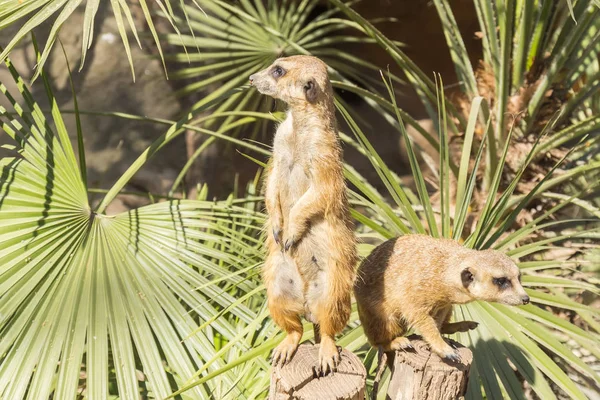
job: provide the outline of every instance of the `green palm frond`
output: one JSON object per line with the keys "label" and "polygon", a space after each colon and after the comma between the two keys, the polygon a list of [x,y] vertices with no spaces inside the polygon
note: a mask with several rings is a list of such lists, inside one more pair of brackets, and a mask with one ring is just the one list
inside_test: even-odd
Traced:
{"label": "green palm frond", "polygon": [[[483,121],[491,117],[493,139],[488,142],[487,150],[486,177],[490,178],[497,167],[498,153],[510,132],[514,130],[513,140],[527,142],[532,134],[538,136],[549,122],[553,122],[553,130],[545,130],[543,149],[547,152],[566,142],[565,133],[579,137],[600,128],[598,121],[592,118],[600,111],[598,92],[600,63],[597,58],[600,42],[600,9],[596,1],[586,0],[576,2],[512,1],[498,2],[487,0],[474,0],[480,27],[483,60],[480,65],[472,65],[461,34],[452,12],[451,2],[444,0],[433,1],[440,17],[450,54],[454,63],[463,97],[459,104],[447,104],[451,134],[464,133],[472,99],[482,95],[488,102],[482,110]],[[434,121],[437,119],[435,85],[413,61],[369,22],[341,0],[329,0],[362,28],[364,32],[386,50],[404,72]],[[597,143],[591,149],[597,152]],[[455,129],[452,119],[458,122]]]}
{"label": "green palm frond", "polygon": [[[596,239],[600,231],[600,220],[597,216],[587,219],[588,225],[579,225],[552,233],[547,230],[550,226],[582,221],[551,221],[560,209],[568,205],[573,205],[579,196],[561,196],[557,205],[520,229],[514,230],[511,222],[526,203],[544,193],[544,184],[551,181],[552,170],[525,198],[514,195],[514,189],[522,174],[518,174],[503,195],[496,198],[494,187],[490,192],[486,209],[474,226],[465,227],[465,218],[472,200],[477,164],[481,161],[482,144],[477,151],[476,163],[471,166],[463,159],[460,166],[457,192],[454,198],[441,198],[442,204],[432,207],[432,202],[425,190],[419,189],[419,197],[407,201],[399,193],[389,194],[402,202],[394,212],[399,214],[400,219],[376,219],[385,231],[422,232],[423,226],[420,221],[429,221],[429,234],[459,239],[467,237],[465,245],[477,248],[494,247],[508,252],[523,269],[525,287],[535,305],[515,308],[478,302],[457,308],[455,318],[480,321],[480,326],[477,330],[456,335],[455,339],[474,349],[475,360],[469,385],[468,398],[482,397],[480,384],[488,398],[501,393],[512,398],[521,398],[522,386],[515,376],[515,369],[541,398],[556,398],[547,381],[551,381],[573,398],[586,398],[578,387],[563,369],[565,365],[598,383],[600,376],[580,359],[564,344],[563,335],[567,334],[580,346],[596,354],[600,336],[597,332],[588,332],[542,309],[547,306],[588,313],[592,321],[600,320],[600,312],[564,297],[556,297],[548,288],[555,286],[567,291],[571,288],[598,294],[600,290],[599,285],[574,280],[557,259],[541,271],[527,266],[535,260],[543,260],[552,248],[568,240],[577,249],[577,243],[598,248]],[[359,143],[365,147],[376,170],[386,170],[385,166],[373,152],[364,133],[351,121],[348,113],[341,110]],[[404,134],[412,170],[418,188],[423,185],[415,155],[408,136]],[[600,163],[595,162],[591,165],[575,167],[563,172],[586,176],[600,172]],[[475,122],[481,109],[482,98],[475,98],[469,125],[465,137],[474,137]],[[500,167],[493,178],[495,187],[499,182],[506,157],[506,150],[499,161]],[[466,139],[461,154],[470,154],[472,140]],[[600,183],[596,180],[587,190],[591,192],[598,190]],[[444,174],[439,173],[439,187],[443,187]],[[456,212],[450,215],[450,203],[456,204]],[[446,156],[442,161],[446,168],[451,167]],[[453,229],[443,231],[444,220]],[[372,214],[368,213],[358,220],[367,220]],[[440,105],[440,113],[444,113],[443,100]],[[522,169],[529,167],[531,156]],[[393,186],[387,185],[388,190],[395,190]],[[411,216],[415,211],[419,220]]]}
{"label": "green palm frond", "polygon": [[161,58],[163,54],[157,31],[151,15],[153,6],[158,7],[166,16],[172,28],[177,33],[181,27],[175,20],[178,9],[184,4],[182,0],[175,2],[171,0],[157,0],[155,5],[143,0],[135,3],[127,0],[112,0],[105,2],[98,0],[89,0],[85,3],[80,0],[20,0],[0,3],[0,30],[19,24],[20,27],[0,54],[0,61],[4,61],[21,40],[42,24],[52,20],[52,26],[48,36],[46,44],[36,68],[34,79],[39,75],[55,43],[62,26],[73,22],[72,16],[74,12],[85,4],[85,9],[81,28],[82,34],[81,65],[79,69],[83,68],[88,50],[93,45],[95,25],[97,23],[98,13],[101,8],[110,6],[112,10],[131,70],[134,81],[135,73],[131,54],[129,33],[132,33],[138,46],[141,46],[135,19],[131,6],[139,7],[145,23],[150,32]]}
{"label": "green palm frond", "polygon": [[[356,84],[375,93],[383,88],[380,81],[371,77],[363,71],[378,71],[379,67],[341,47],[345,44],[373,42],[364,36],[361,29],[356,23],[339,16],[337,10],[333,9],[317,13],[318,0],[288,1],[243,1],[237,6],[221,0],[197,0],[203,11],[189,5],[185,8],[190,28],[189,33],[167,35],[166,40],[169,44],[186,50],[179,53],[166,55],[166,59],[184,65],[169,76],[173,79],[192,81],[179,90],[178,95],[185,95],[202,90],[211,90],[210,94],[198,102],[194,107],[199,107],[230,89],[245,84],[251,74],[263,69],[279,57],[301,54],[311,54],[321,58],[330,66],[332,77],[341,82]],[[229,111],[250,110],[271,111],[273,101],[260,96],[254,90],[231,97],[215,111]]]}
{"label": "green palm frond", "polygon": [[[256,344],[237,340],[241,324],[256,326],[267,315],[260,311],[262,297],[257,295],[262,289],[258,276],[258,265],[262,259],[261,228],[265,215],[255,211],[256,201],[218,203],[202,200],[170,200],[111,216],[92,210],[89,206],[84,173],[85,163],[79,164],[51,89],[42,71],[51,108],[49,118],[44,113],[12,66],[8,64],[26,104],[21,106],[2,84],[2,91],[13,107],[14,113],[1,108],[2,128],[14,141],[14,156],[1,159],[0,203],[0,398],[74,398],[84,396],[94,399],[147,397],[164,398],[180,387],[205,364],[207,374],[226,365],[228,359],[219,357],[219,344],[234,343],[232,351],[246,352]],[[190,398],[209,398],[216,388],[198,386],[185,395]],[[235,389],[236,378],[223,376],[219,384]],[[267,324],[257,342],[271,336],[272,325]]]}

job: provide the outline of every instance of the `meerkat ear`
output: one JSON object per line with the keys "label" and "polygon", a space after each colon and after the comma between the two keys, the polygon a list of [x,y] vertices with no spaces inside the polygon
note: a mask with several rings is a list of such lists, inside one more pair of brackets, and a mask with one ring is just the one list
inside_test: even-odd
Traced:
{"label": "meerkat ear", "polygon": [[318,89],[315,81],[312,78],[310,79],[304,83],[303,89],[305,93],[305,97],[308,102],[313,103],[316,101],[318,93]]}
{"label": "meerkat ear", "polygon": [[463,285],[465,288],[467,287],[473,282],[474,278],[473,274],[472,273],[469,268],[465,268],[461,273],[461,278]]}

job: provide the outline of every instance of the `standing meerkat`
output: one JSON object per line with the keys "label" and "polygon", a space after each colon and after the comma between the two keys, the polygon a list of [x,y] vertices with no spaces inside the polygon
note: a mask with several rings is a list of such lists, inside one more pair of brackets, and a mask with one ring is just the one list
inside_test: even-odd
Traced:
{"label": "standing meerkat", "polygon": [[529,304],[529,298],[521,285],[519,268],[509,257],[496,250],[474,250],[463,247],[455,241],[447,239],[438,239],[423,235],[408,235],[389,240],[380,245],[362,262],[354,288],[360,319],[369,342],[374,346],[382,346],[384,351],[411,348],[409,339],[403,336],[410,326],[417,329],[434,352],[443,358],[459,361],[458,353],[442,338],[441,333],[449,334],[474,329],[478,324],[472,321],[449,323],[453,304],[464,304],[477,300],[489,301],[509,305]]}
{"label": "standing meerkat", "polygon": [[285,363],[291,359],[303,334],[301,315],[315,325],[315,331],[320,333],[319,364],[323,373],[334,370],[341,359],[333,337],[344,328],[349,318],[351,306],[351,294],[357,259],[355,238],[349,210],[343,173],[342,153],[337,132],[333,92],[325,63],[313,56],[293,56],[279,59],[266,69],[251,76],[249,81],[260,92],[286,102],[289,107],[286,118],[279,126],[274,138],[273,153],[266,172],[265,198],[268,220],[266,224],[267,236],[267,253],[263,273],[270,313],[275,323],[287,332],[287,336],[273,352],[273,364]]}

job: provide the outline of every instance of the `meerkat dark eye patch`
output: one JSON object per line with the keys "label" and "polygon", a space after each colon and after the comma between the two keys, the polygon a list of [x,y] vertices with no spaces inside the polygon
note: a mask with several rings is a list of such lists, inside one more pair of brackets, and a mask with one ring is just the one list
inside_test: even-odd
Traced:
{"label": "meerkat dark eye patch", "polygon": [[502,277],[498,278],[494,278],[492,279],[494,284],[495,285],[501,289],[506,289],[510,287],[511,285],[511,283],[509,279],[505,277]]}
{"label": "meerkat dark eye patch", "polygon": [[461,272],[461,277],[462,283],[464,287],[467,287],[473,282],[474,278],[473,273],[472,275],[471,271],[467,268]]}
{"label": "meerkat dark eye patch", "polygon": [[274,66],[271,72],[271,74],[276,80],[284,75],[285,75],[286,71],[282,67],[278,66]]}
{"label": "meerkat dark eye patch", "polygon": [[303,88],[305,93],[306,99],[308,102],[313,103],[316,101],[318,95],[318,91],[317,86],[314,80],[310,79],[305,83]]}

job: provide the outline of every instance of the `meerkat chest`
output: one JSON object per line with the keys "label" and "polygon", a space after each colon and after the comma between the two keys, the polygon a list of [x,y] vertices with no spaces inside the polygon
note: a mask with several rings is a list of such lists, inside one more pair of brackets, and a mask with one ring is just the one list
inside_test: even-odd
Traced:
{"label": "meerkat chest", "polygon": [[273,151],[275,170],[278,176],[278,181],[287,187],[292,198],[305,192],[310,183],[311,159],[311,145],[307,137],[303,136],[301,132],[294,132],[292,127],[291,118],[288,118],[279,128],[275,137]]}

